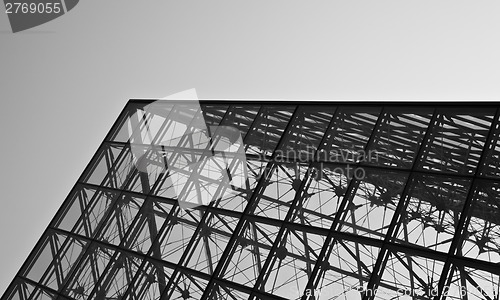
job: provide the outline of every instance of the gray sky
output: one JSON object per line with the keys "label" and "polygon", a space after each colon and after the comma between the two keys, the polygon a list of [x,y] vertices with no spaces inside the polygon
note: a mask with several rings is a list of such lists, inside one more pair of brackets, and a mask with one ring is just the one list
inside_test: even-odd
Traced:
{"label": "gray sky", "polygon": [[500,99],[500,1],[423,0],[415,1],[386,0],[322,1],[261,0],[243,1],[176,1],[84,0],[70,13],[42,26],[12,35],[6,14],[0,14],[0,100],[1,161],[0,258],[0,295],[4,291],[65,198],[123,107],[129,98],[156,98],[194,87],[200,98],[370,99]]}

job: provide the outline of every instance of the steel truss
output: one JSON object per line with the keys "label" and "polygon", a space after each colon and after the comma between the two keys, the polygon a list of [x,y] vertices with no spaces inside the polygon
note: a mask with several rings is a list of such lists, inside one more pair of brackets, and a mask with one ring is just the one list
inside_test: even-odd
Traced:
{"label": "steel truss", "polygon": [[[424,103],[405,106],[395,103],[310,103],[201,101],[200,108],[181,101],[148,101],[130,100],[95,155],[2,298],[6,300],[71,299],[211,299],[500,299],[500,112],[498,103],[462,104]],[[197,135],[196,125],[205,122],[209,131],[216,126],[231,126],[238,129],[244,143],[245,161],[234,159],[227,166],[228,175],[245,169],[245,183],[240,187],[221,185],[221,178],[199,171],[212,166],[206,161],[215,151],[208,151]],[[185,209],[178,204],[192,190],[215,200],[208,204]],[[188,179],[182,186],[175,181],[174,171]],[[196,161],[196,167],[182,168]]]}

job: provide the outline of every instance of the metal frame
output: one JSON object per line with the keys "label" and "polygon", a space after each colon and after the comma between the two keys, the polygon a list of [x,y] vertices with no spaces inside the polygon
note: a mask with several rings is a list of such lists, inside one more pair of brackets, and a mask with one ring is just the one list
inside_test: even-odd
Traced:
{"label": "metal frame", "polygon": [[[225,187],[219,186],[215,193],[219,198],[207,205],[184,211],[169,193],[170,166],[194,159],[203,160],[209,153],[193,147],[196,142],[190,135],[181,136],[176,145],[161,145],[162,138],[172,126],[180,126],[172,118],[186,101],[130,100],[98,150],[1,299],[75,299],[303,299],[385,299],[390,292],[396,299],[402,290],[411,291],[413,299],[497,299],[500,288],[500,233],[500,179],[495,160],[500,159],[500,102],[455,103],[433,102],[255,101],[232,102],[221,100],[200,100],[201,110],[193,110],[193,120],[202,118],[210,126],[235,126],[240,130],[245,146],[248,174],[244,188],[235,188],[226,195]],[[158,120],[162,122],[146,143],[143,139],[144,128]],[[321,154],[353,155],[353,160],[327,161]],[[342,172],[351,167],[364,174],[363,178],[349,178]],[[378,149],[386,151],[375,161],[370,161],[369,152]],[[460,288],[469,290],[467,295],[458,296],[447,292]],[[190,178],[182,191],[199,188]],[[165,109],[163,116],[147,107],[153,104]],[[126,128],[133,129],[127,141],[119,134]],[[131,147],[144,147],[144,154],[138,158]],[[204,177],[206,184],[217,184],[217,179]],[[236,168],[234,160],[228,167],[228,173]],[[193,123],[182,124],[189,130]],[[294,151],[300,155],[289,156]]]}

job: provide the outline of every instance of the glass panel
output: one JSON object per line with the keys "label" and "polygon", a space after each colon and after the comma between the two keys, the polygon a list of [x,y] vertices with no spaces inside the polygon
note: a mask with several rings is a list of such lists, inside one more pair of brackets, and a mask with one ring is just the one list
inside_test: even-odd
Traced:
{"label": "glass panel", "polygon": [[164,228],[160,234],[159,243],[161,259],[174,263],[178,263],[181,257],[188,250],[188,245],[194,235],[194,233],[201,219],[206,212],[200,209],[194,210],[187,210],[181,209],[177,206],[176,206]]}
{"label": "glass panel", "polygon": [[[115,251],[106,247],[92,244],[87,252],[83,261],[74,274],[70,279],[66,288],[63,292],[66,295],[76,298],[82,297],[87,300],[91,293],[98,283],[99,278],[103,275],[105,269],[109,262],[111,261]],[[105,273],[103,277],[107,276]]]}
{"label": "glass panel", "polygon": [[276,148],[279,141],[285,130],[287,125],[290,120],[295,109],[295,106],[277,106],[279,107],[264,106],[261,110],[257,118],[253,124],[254,127],[250,129],[248,133],[245,137],[246,153],[256,155],[261,158],[271,155]]}
{"label": "glass panel", "polygon": [[[197,115],[201,117],[199,104],[195,101],[192,102],[188,101],[182,104],[175,104],[165,101],[158,101],[139,107],[132,106],[128,113],[124,118],[111,141],[113,141],[136,144],[159,144],[169,138],[165,137],[167,131],[166,127],[172,124],[172,121],[187,124]],[[183,126],[177,126],[178,129]]]}
{"label": "glass panel", "polygon": [[136,160],[131,151],[130,147],[126,146],[109,144],[105,143],[103,145],[97,161],[93,167],[91,172],[84,181],[96,185],[101,185],[117,189],[124,188],[128,181],[133,171],[135,171]]}
{"label": "glass panel", "polygon": [[314,164],[312,168],[313,170],[312,179],[308,186],[306,186],[307,191],[303,195],[299,205],[296,208],[296,212],[293,216],[293,222],[328,229],[332,226],[335,216],[339,211],[339,207],[343,199],[347,189],[353,177],[348,171],[346,165],[338,165]]}
{"label": "glass panel", "polygon": [[390,107],[385,110],[384,116],[374,137],[374,142],[368,150],[367,155],[363,162],[365,164],[406,169],[411,169],[413,163],[420,148],[421,144],[430,122],[434,109],[428,108],[424,108]]}
{"label": "glass panel", "polygon": [[221,121],[226,114],[230,108],[228,105],[217,105],[205,104],[201,104],[201,109],[202,109],[205,121],[208,126],[214,126],[219,125]]}
{"label": "glass panel", "polygon": [[487,149],[485,149],[485,157],[483,165],[480,169],[480,175],[492,178],[500,178],[500,121],[499,123],[500,115],[495,121],[495,126],[493,129],[491,136],[490,147]]}
{"label": "glass panel", "polygon": [[500,182],[484,181],[478,181],[477,192],[472,203],[472,208],[470,212],[470,221],[466,229],[462,247],[457,254],[467,257],[486,261],[496,263],[500,261]]}
{"label": "glass panel", "polygon": [[[97,189],[93,187],[87,187],[83,185],[79,185],[77,188],[75,193],[70,201],[69,205],[61,217],[61,219],[56,227],[89,237],[93,237],[98,227],[102,225],[104,218],[117,199],[119,194],[116,192],[103,189]],[[127,197],[123,196],[119,199],[123,200]]]}
{"label": "glass panel", "polygon": [[166,176],[167,168],[167,161],[165,156],[165,152],[158,147],[154,147],[142,148],[142,146],[134,145],[132,149],[136,155],[140,155],[135,162],[128,177],[127,189],[138,193],[149,194],[156,184],[158,180]]}
{"label": "glass panel", "polygon": [[[165,151],[164,154],[171,157],[177,156],[175,160],[171,160],[167,161],[168,168],[165,174],[161,174],[158,187],[153,193],[159,196],[178,200],[183,208],[191,208],[203,205],[208,205],[212,202],[217,201],[226,201],[234,198],[246,192],[244,187],[254,184],[255,180],[247,181],[247,171],[248,167],[241,142],[233,144],[234,149],[214,153],[211,149],[200,151],[189,149],[176,153]],[[137,180],[137,187],[139,184],[139,180]],[[148,170],[148,174],[153,173]]]}
{"label": "glass panel", "polygon": [[166,299],[200,299],[204,292],[209,281],[187,274],[179,273],[174,280],[173,288],[171,291],[167,291],[167,295]]}
{"label": "glass panel", "polygon": [[304,176],[308,168],[308,165],[291,163],[276,163],[276,167],[273,173],[267,177],[265,188],[255,201],[251,213],[257,215],[270,218],[284,220],[297,193],[302,194],[305,192],[299,188],[302,184],[302,180],[309,182],[311,178],[305,178]]}
{"label": "glass panel", "polygon": [[455,233],[470,185],[470,179],[463,179],[452,177],[425,175],[419,175],[411,184],[410,193],[406,200],[406,207],[404,211],[405,215],[399,229],[396,234],[398,243],[408,244],[412,244],[447,253]]}
{"label": "glass panel", "polygon": [[286,299],[300,299],[305,288],[309,277],[314,267],[324,243],[325,237],[307,232],[295,230],[286,230],[281,238],[277,248],[273,255],[270,267],[265,272],[263,284],[260,288],[267,293],[280,296]]}
{"label": "glass panel", "polygon": [[258,113],[261,106],[243,105],[233,104],[230,111],[225,114],[224,118],[219,125],[233,126],[237,128],[241,134],[245,142],[246,140],[246,136],[249,130],[250,130],[254,127],[252,125],[255,121]]}
{"label": "glass panel", "polygon": [[197,102],[196,103],[186,104],[176,104],[168,116],[168,118],[164,118],[161,129],[150,134],[157,136],[153,144],[168,147],[186,147],[188,144],[195,145],[197,149],[202,149],[206,147],[207,124],[205,122],[202,110]]}
{"label": "glass panel", "polygon": [[[5,299],[12,300],[51,300],[60,299],[52,292],[47,290],[31,284],[24,280],[17,279],[14,287],[13,292],[9,293],[8,290],[5,295],[4,294]],[[65,300],[68,298],[59,297],[63,300]]]}
{"label": "glass panel", "polygon": [[219,213],[210,213],[207,217],[206,221],[202,226],[195,238],[195,243],[189,251],[188,257],[189,261],[185,264],[186,267],[212,275],[230,239],[239,220],[239,219]]}
{"label": "glass panel", "polygon": [[492,121],[494,113],[491,109],[475,109],[471,108],[466,110],[462,109],[448,109],[444,112],[439,114],[436,125],[431,128],[432,132],[422,161],[419,166],[420,169],[440,172],[444,172],[464,174],[474,174],[478,165],[483,149]]}
{"label": "glass panel", "polygon": [[102,275],[99,287],[90,299],[120,299],[125,293],[132,280],[133,276],[138,272],[142,259],[127,254],[121,253],[114,258],[110,267],[105,274]]}
{"label": "glass panel", "polygon": [[247,220],[242,231],[238,238],[238,242],[234,247],[227,264],[227,268],[224,273],[223,278],[252,288],[255,284],[256,280],[260,273],[272,246],[274,241],[277,237],[279,227],[250,220]]}
{"label": "glass panel", "polygon": [[396,299],[400,297],[413,297],[413,299],[433,299],[437,294],[437,288],[440,277],[443,270],[444,262],[411,254],[396,252],[391,252],[385,267],[377,290],[365,290],[368,292],[376,295],[375,299]]}
{"label": "glass panel", "polygon": [[[110,210],[110,214],[98,239],[104,242],[118,245],[126,238],[128,238],[129,228],[136,217],[140,209],[143,205],[144,199],[137,197],[133,197],[126,194],[119,195],[118,201],[117,201]],[[125,246],[130,246],[127,242]]]}
{"label": "glass panel", "polygon": [[320,299],[324,298],[327,299],[357,299],[361,300],[361,292],[368,283],[379,253],[380,249],[369,245],[357,242],[345,240],[335,240],[327,261],[323,262],[321,266],[321,272],[319,277],[318,286],[312,290],[305,290],[305,294],[313,294],[320,295]]}
{"label": "glass panel", "polygon": [[298,106],[297,112],[290,129],[292,133],[286,137],[286,142],[276,152],[277,159],[293,162],[293,161],[298,160],[304,162],[314,157],[319,146],[325,135],[325,132],[330,129],[329,126],[332,118],[335,112],[335,107],[302,106]]}
{"label": "glass panel", "polygon": [[139,114],[143,116],[145,108],[148,104],[135,104],[129,103],[126,107],[124,113],[119,118],[117,125],[112,130],[111,138],[108,140],[125,143],[128,142],[133,132],[138,126],[137,121],[141,119],[137,117]]}
{"label": "glass panel", "polygon": [[134,299],[155,300],[160,299],[161,294],[164,292],[166,285],[172,276],[173,269],[163,266],[156,262],[154,263],[147,260],[139,273],[138,272],[138,277],[134,283],[129,289],[128,294],[129,295],[122,299]]}
{"label": "glass panel", "polygon": [[[175,200],[184,199],[183,208],[193,208],[204,204],[231,210],[242,212],[248,203],[248,199],[253,192],[256,185],[259,179],[264,173],[267,162],[251,159],[241,159],[238,157],[228,159],[219,156],[215,156],[204,161],[195,162],[194,164],[200,171],[197,177],[192,177],[193,170],[191,169],[189,161],[184,158],[179,160],[176,164],[169,164],[169,172],[164,175],[159,181],[158,187],[153,191],[154,195]],[[223,176],[220,174],[223,170],[228,172]],[[213,173],[218,175],[216,177],[208,176]]]}
{"label": "glass panel", "polygon": [[34,260],[26,275],[27,278],[40,283],[55,290],[61,288],[68,275],[73,271],[74,265],[80,258],[87,244],[88,243],[66,235],[51,232],[46,238],[40,251]]}
{"label": "glass panel", "polygon": [[134,284],[130,288],[128,295],[129,296],[123,299],[136,299],[155,300],[160,299],[161,295],[165,290],[166,285],[172,276],[173,270],[157,263],[147,261],[146,264],[139,273],[139,276]]}
{"label": "glass panel", "polygon": [[[165,134],[161,136],[163,140],[149,150],[143,149],[144,154],[139,162],[138,168],[143,170],[132,178],[131,189],[138,192],[149,193],[149,188],[154,188],[153,193],[159,196],[178,200],[183,208],[191,208],[203,205],[207,205],[214,201],[226,202],[230,199],[238,198],[242,193],[246,193],[255,180],[247,180],[248,168],[244,151],[244,146],[241,135],[237,128],[227,125],[216,126],[225,114],[221,108],[208,108],[204,113],[212,116],[211,122],[204,120],[201,111],[196,110],[192,107],[176,105],[165,127]],[[146,176],[150,177],[147,185]],[[241,205],[235,204],[235,208],[239,206],[241,210]]]}
{"label": "glass panel", "polygon": [[469,299],[467,300],[476,299],[498,299],[500,292],[500,277],[499,275],[480,270],[473,267],[467,267],[456,265],[452,267],[454,271],[452,274],[450,282],[446,287],[445,291],[447,298],[445,299]]}
{"label": "glass panel", "polygon": [[364,157],[367,144],[379,116],[381,108],[349,107],[340,107],[336,113],[333,126],[329,132],[323,145],[321,145],[318,155],[321,159],[326,157],[328,162],[356,163],[360,157]]}
{"label": "glass panel", "polygon": [[384,239],[387,231],[390,225],[405,185],[408,174],[402,173],[383,171],[365,170],[361,167],[357,171],[360,180],[355,191],[354,190],[346,210],[339,221],[339,227],[341,231],[369,237],[377,239]]}
{"label": "glass panel", "polygon": [[213,288],[211,293],[209,299],[218,299],[245,300],[249,299],[249,294],[226,285],[225,283],[216,283]]}

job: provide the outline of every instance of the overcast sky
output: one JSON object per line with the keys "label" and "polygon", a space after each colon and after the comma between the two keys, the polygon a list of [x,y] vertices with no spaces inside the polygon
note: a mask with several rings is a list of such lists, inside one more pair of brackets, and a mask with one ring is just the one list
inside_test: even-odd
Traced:
{"label": "overcast sky", "polygon": [[157,98],[195,87],[200,98],[361,99],[425,99],[449,100],[500,99],[500,1],[423,1],[380,0],[324,1],[258,1],[185,1],[84,0],[69,13],[51,22],[24,32],[12,35],[6,14],[0,14],[0,123],[1,139],[0,278],[0,296],[6,288],[78,178],[129,98]]}

